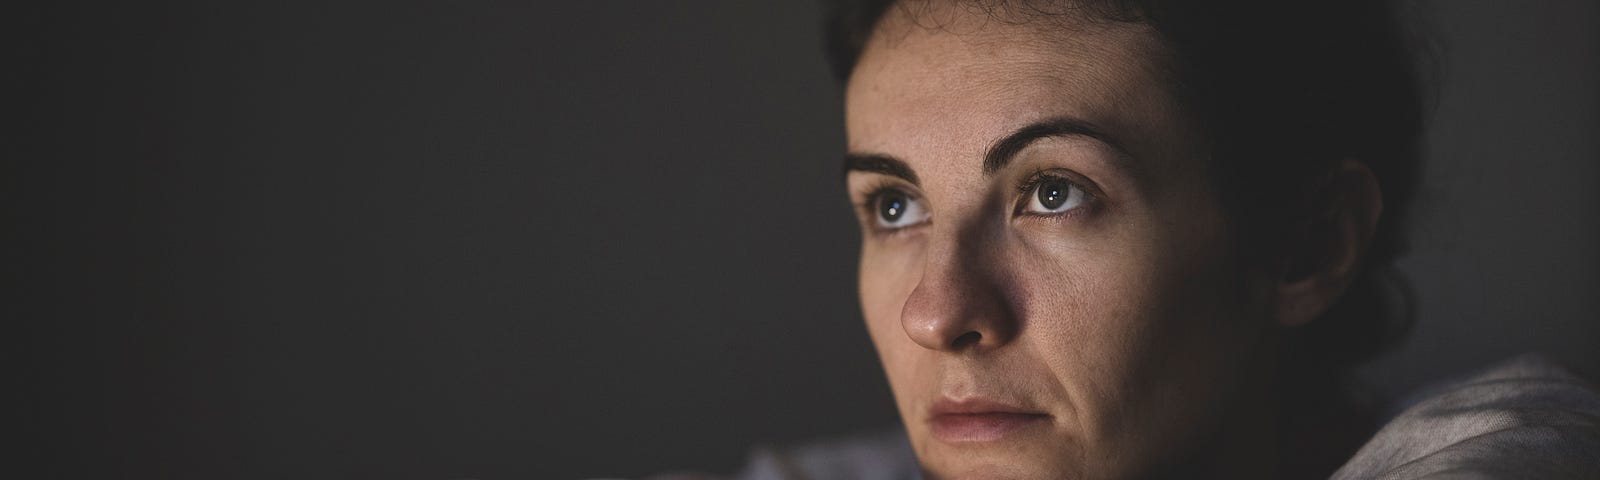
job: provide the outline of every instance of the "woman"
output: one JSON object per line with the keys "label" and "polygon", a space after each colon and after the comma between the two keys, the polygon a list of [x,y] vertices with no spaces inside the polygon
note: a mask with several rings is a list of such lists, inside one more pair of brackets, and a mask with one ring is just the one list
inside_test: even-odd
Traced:
{"label": "woman", "polygon": [[[1327,469],[1322,452],[1350,453],[1361,439],[1349,429],[1354,411],[1329,405],[1286,405],[1281,386],[1295,382],[1297,397],[1309,386],[1333,386],[1329,358],[1290,358],[1317,347],[1290,337],[1297,326],[1375,318],[1321,318],[1350,290],[1379,294],[1374,274],[1395,255],[1393,220],[1402,209],[1417,167],[1417,90],[1392,28],[1345,5],[1259,23],[1252,11],[1179,10],[1182,6],[1104,3],[976,5],[958,2],[910,2],[882,8],[849,71],[846,99],[848,189],[859,211],[864,235],[860,272],[863,309],[915,450],[930,473],[1043,478],[1121,477],[1200,470],[1221,477],[1260,477],[1285,469]],[[1326,447],[1277,453],[1285,420],[1309,415],[1328,424],[1314,426]],[[1282,466],[1258,460],[1286,457]],[[1252,33],[1233,29],[1249,21]]]}
{"label": "woman", "polygon": [[[893,442],[760,457],[745,476],[831,476],[900,471],[936,478],[1327,478],[1420,478],[1440,472],[1583,474],[1600,456],[1594,393],[1548,364],[1526,359],[1495,374],[1499,391],[1470,382],[1378,434],[1375,415],[1343,395],[1342,372],[1391,341],[1402,311],[1389,267],[1401,247],[1399,227],[1419,170],[1420,91],[1406,36],[1383,2],[1341,1],[1283,9],[1273,2],[1114,1],[1026,2],[912,0],[843,5],[833,18],[830,49],[846,91],[846,182],[863,231],[859,293],[869,332],[887,374],[918,466],[896,469]],[[1486,448],[1521,445],[1525,451],[1497,458],[1460,450],[1464,438],[1490,439]],[[1482,412],[1530,412],[1535,420],[1497,423]],[[1536,377],[1554,381],[1537,401],[1530,401]]]}

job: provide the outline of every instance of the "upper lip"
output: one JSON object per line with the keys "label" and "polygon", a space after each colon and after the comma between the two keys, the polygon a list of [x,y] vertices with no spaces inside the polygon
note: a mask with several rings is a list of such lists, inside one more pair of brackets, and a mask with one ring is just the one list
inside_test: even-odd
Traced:
{"label": "upper lip", "polygon": [[1044,413],[1000,401],[977,397],[957,400],[944,396],[934,403],[929,414],[934,417],[946,415],[1010,414],[1037,415],[1044,415]]}

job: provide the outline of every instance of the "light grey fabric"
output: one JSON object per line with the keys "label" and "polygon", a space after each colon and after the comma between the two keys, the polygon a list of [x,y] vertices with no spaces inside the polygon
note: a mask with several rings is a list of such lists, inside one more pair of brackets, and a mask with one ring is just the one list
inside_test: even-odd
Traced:
{"label": "light grey fabric", "polygon": [[[920,470],[903,429],[889,430],[783,449],[764,447],[754,449],[745,467],[730,480],[921,480]],[[649,477],[645,480],[719,480],[723,478],[699,473],[674,473]]]}
{"label": "light grey fabric", "polygon": [[758,449],[752,456],[750,463],[736,478],[740,480],[850,480],[854,479],[921,480],[920,470],[903,430],[897,428],[892,431],[827,443],[786,450]]}
{"label": "light grey fabric", "polygon": [[1391,420],[1332,477],[1336,480],[1357,479],[1407,480],[1480,479],[1600,479],[1600,396],[1593,387],[1543,356],[1532,354],[1512,359],[1477,376],[1430,391],[1430,395]]}
{"label": "light grey fabric", "polygon": [[[1529,354],[1508,361],[1468,379],[1427,389],[1420,398],[1383,427],[1332,477],[1336,480],[1600,479],[1600,395],[1594,387],[1541,355]],[[920,471],[904,433],[899,430],[788,449],[756,448],[744,470],[734,477],[739,480],[841,480],[862,479],[919,480]],[[714,478],[702,475],[672,475],[653,478],[681,480]]]}

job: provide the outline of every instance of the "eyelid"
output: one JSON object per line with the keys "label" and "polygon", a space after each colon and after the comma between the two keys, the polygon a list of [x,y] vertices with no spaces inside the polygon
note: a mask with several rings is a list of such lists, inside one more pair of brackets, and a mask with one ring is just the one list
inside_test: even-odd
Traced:
{"label": "eyelid", "polygon": [[866,228],[875,234],[884,236],[898,234],[928,224],[927,220],[899,227],[883,227],[877,222],[878,215],[877,208],[880,200],[889,193],[898,193],[905,196],[907,200],[919,203],[925,212],[928,208],[926,200],[916,189],[897,179],[885,177],[873,180],[873,183],[862,189],[865,193],[861,202],[855,204],[859,217]]}
{"label": "eyelid", "polygon": [[893,192],[898,192],[905,195],[909,198],[920,198],[918,195],[902,186],[897,181],[881,178],[873,180],[867,187],[863,188],[862,201],[856,204],[858,208],[869,213],[874,213],[871,211],[876,205],[877,201],[881,199],[883,195]]}
{"label": "eyelid", "polygon": [[1019,198],[1015,207],[1016,213],[1039,216],[1057,216],[1080,210],[1074,209],[1056,214],[1044,215],[1027,211],[1027,204],[1032,199],[1028,196],[1046,179],[1057,179],[1068,183],[1083,191],[1085,204],[1083,208],[1095,208],[1103,200],[1103,195],[1097,185],[1086,177],[1066,169],[1057,168],[1039,169],[1026,177],[1018,183],[1017,188]]}

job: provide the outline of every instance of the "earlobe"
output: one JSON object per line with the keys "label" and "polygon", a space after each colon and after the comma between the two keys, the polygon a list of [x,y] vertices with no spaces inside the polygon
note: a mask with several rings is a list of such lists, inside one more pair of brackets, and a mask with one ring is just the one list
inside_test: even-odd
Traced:
{"label": "earlobe", "polygon": [[1375,174],[1362,162],[1345,158],[1331,173],[1325,188],[1311,202],[1312,208],[1308,220],[1292,238],[1296,240],[1286,247],[1285,267],[1278,281],[1276,317],[1279,324],[1285,326],[1299,326],[1312,322],[1336,302],[1360,272],[1383,209],[1382,192]]}

